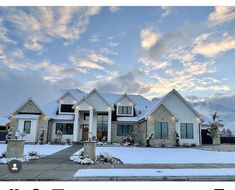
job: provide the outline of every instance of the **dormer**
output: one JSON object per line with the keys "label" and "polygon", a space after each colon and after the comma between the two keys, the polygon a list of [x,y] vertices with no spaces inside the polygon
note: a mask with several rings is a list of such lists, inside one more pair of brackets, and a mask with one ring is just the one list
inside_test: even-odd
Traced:
{"label": "dormer", "polygon": [[116,103],[117,106],[116,111],[116,115],[119,116],[134,116],[134,110],[135,104],[131,98],[125,93]]}
{"label": "dormer", "polygon": [[74,110],[73,107],[77,102],[76,98],[70,93],[69,92],[68,90],[64,95],[57,100],[57,101],[59,104],[59,112],[57,113],[62,114],[74,114]]}

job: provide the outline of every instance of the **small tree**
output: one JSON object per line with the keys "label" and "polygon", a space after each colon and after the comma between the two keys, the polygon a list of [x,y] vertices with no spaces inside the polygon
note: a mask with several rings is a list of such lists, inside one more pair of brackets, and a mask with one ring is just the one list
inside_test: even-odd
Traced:
{"label": "small tree", "polygon": [[220,128],[224,127],[222,126],[224,125],[220,123],[221,121],[220,119],[219,121],[219,116],[217,112],[215,112],[212,117],[212,121],[213,120],[211,124],[210,122],[210,127],[208,128],[208,132],[210,132],[206,135],[208,135],[212,138],[213,144],[213,148],[214,150],[215,140],[218,136],[219,137],[220,132]]}

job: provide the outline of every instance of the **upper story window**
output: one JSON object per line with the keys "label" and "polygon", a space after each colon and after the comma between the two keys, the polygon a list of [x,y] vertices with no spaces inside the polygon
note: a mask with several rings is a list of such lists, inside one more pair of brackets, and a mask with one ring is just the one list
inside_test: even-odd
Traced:
{"label": "upper story window", "polygon": [[74,109],[72,107],[74,106],[71,104],[61,104],[61,107],[60,112],[69,113],[74,113]]}
{"label": "upper story window", "polygon": [[31,128],[31,121],[24,121],[24,130],[25,134],[30,134]]}
{"label": "upper story window", "polygon": [[127,115],[132,116],[133,114],[133,107],[131,106],[118,106],[118,115]]}

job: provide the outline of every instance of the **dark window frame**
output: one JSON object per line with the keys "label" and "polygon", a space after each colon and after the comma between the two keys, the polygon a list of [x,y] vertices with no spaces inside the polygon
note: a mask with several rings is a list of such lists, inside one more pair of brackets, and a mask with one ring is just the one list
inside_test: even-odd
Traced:
{"label": "dark window frame", "polygon": [[[156,122],[155,125],[155,139],[164,139],[169,139],[169,127],[168,122]],[[163,127],[164,129],[163,124],[167,124],[167,135],[166,136],[168,137],[164,138],[163,137]],[[157,129],[157,124],[160,124],[160,134],[159,132],[160,136],[159,138],[157,136],[156,129],[157,131],[156,127]]]}
{"label": "dark window frame", "polygon": [[[30,134],[31,130],[32,122],[30,121],[24,121],[24,130],[23,130],[25,134]],[[26,126],[26,123],[30,123],[30,125],[28,126]],[[26,127],[29,127],[27,131]]]}
{"label": "dark window frame", "polygon": [[133,106],[118,106],[118,115],[133,115]]}
{"label": "dark window frame", "polygon": [[117,125],[117,136],[124,136],[131,135],[134,131],[134,125],[127,125],[119,124],[121,125]]}
{"label": "dark window frame", "polygon": [[[190,139],[194,139],[194,134],[193,123],[184,123],[180,123],[180,135],[181,139]],[[185,127],[185,137],[181,137],[183,136],[182,132],[181,127]],[[189,132],[188,127],[192,127],[192,134],[190,135],[189,136],[188,130]],[[182,124],[186,125],[184,126],[182,126]],[[190,137],[192,135],[192,138]]]}
{"label": "dark window frame", "polygon": [[74,109],[72,108],[73,106],[73,104],[61,104],[60,107],[60,112],[65,113],[74,113]]}
{"label": "dark window frame", "polygon": [[[58,123],[60,122],[56,123],[56,127],[55,134],[57,134],[57,131],[60,130],[62,131],[63,135],[73,135],[74,124],[72,123]],[[70,129],[67,128],[71,127],[70,128]]]}

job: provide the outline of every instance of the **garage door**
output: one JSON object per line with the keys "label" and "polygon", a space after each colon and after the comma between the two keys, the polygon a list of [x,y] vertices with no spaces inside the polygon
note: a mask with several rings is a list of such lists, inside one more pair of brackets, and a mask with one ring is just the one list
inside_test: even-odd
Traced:
{"label": "garage door", "polygon": [[206,134],[208,134],[208,130],[207,129],[203,129],[201,130],[202,144],[212,144],[212,138],[211,137]]}

